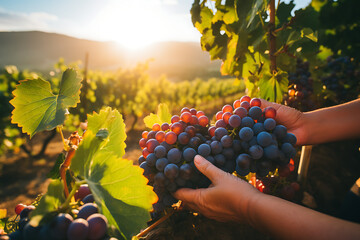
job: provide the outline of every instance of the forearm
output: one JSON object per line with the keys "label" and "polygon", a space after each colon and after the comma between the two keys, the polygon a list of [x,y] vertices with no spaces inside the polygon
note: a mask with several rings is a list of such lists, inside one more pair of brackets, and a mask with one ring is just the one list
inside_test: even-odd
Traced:
{"label": "forearm", "polygon": [[351,102],[336,106],[317,110],[309,112],[303,113],[303,125],[305,129],[307,136],[305,144],[315,144],[334,141],[353,138],[360,137],[360,98]]}
{"label": "forearm", "polygon": [[332,217],[298,205],[270,195],[261,194],[249,204],[248,215],[249,223],[257,229],[271,235],[272,236],[277,239],[338,239],[359,239],[360,233],[360,224],[353,223]]}

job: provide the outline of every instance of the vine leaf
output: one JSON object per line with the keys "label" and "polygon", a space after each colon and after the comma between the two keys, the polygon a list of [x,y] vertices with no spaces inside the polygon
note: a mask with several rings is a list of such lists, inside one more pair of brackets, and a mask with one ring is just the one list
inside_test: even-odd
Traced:
{"label": "vine leaf", "polygon": [[52,130],[57,126],[63,124],[68,107],[75,107],[80,100],[81,79],[75,69],[67,69],[63,74],[60,84],[58,96],[52,93],[50,83],[41,79],[19,81],[20,83],[13,92],[14,97],[10,102],[15,108],[12,113],[12,123],[16,124],[20,127],[22,127],[22,131],[29,134],[30,138],[38,132],[45,130]]}
{"label": "vine leaf", "polygon": [[[125,127],[121,115],[115,110],[110,110],[109,108],[93,116],[89,116],[88,128],[81,143],[72,160],[71,170],[80,178],[85,179],[94,196],[96,202],[102,214],[104,214],[108,220],[109,224],[117,228],[123,238],[131,239],[131,236],[137,234],[142,228],[146,227],[146,222],[151,219],[149,212],[152,208],[152,204],[157,201],[157,195],[152,191],[152,187],[147,185],[148,180],[142,175],[143,171],[139,166],[134,166],[133,162],[119,157],[123,150],[117,150],[113,142],[118,142],[121,136],[125,136]],[[104,138],[97,135],[98,130],[102,131],[102,137],[105,129],[108,131],[108,137]]]}
{"label": "vine leaf", "polygon": [[157,114],[150,113],[150,115],[144,118],[144,122],[146,126],[146,127],[151,128],[156,123],[160,124],[160,125],[164,123],[170,123],[171,121],[171,114],[167,105],[163,103],[162,103],[158,105]]}
{"label": "vine leaf", "polygon": [[49,184],[47,192],[41,199],[38,206],[37,205],[36,209],[31,212],[31,217],[30,224],[35,227],[42,223],[41,222],[45,220],[46,222],[46,217],[50,217],[55,215],[58,209],[65,200],[63,185],[61,181],[57,179],[58,180],[51,180],[50,184]]}
{"label": "vine leaf", "polygon": [[280,103],[282,101],[283,93],[286,92],[288,85],[287,73],[283,71],[279,70],[278,72],[270,76],[271,75],[264,75],[264,78],[261,79],[259,84],[260,86],[260,97],[272,102],[276,102]]}

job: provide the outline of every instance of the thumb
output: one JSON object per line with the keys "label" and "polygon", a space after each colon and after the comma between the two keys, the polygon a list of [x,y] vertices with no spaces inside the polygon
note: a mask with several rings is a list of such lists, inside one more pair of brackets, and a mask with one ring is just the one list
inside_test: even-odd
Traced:
{"label": "thumb", "polygon": [[215,184],[219,178],[220,180],[224,175],[225,172],[224,172],[220,169],[216,167],[207,160],[201,156],[200,155],[196,155],[194,159],[195,166],[196,166],[198,170],[211,180],[211,182]]}

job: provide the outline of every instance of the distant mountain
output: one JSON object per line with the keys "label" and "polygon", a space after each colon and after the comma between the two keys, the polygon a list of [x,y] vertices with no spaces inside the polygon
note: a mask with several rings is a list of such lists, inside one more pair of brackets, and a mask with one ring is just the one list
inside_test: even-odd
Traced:
{"label": "distant mountain", "polygon": [[132,52],[119,47],[116,43],[110,42],[102,42],[80,39],[60,34],[35,31],[28,32],[0,32],[0,67],[7,65],[15,65],[21,69],[28,69],[42,71],[46,71],[52,68],[54,64],[62,57],[66,63],[74,62],[79,60],[83,62],[87,52],[89,55],[89,68],[100,70],[114,70],[118,68],[126,68],[134,66],[138,62],[144,62],[149,59],[154,59],[150,63],[149,73],[153,76],[157,77],[163,74],[167,75],[171,80],[191,80],[197,77],[201,77],[205,78],[214,76],[219,77],[220,61],[216,61],[210,62],[210,58],[208,53],[202,51],[199,43],[191,42],[165,42],[153,44],[137,52]]}

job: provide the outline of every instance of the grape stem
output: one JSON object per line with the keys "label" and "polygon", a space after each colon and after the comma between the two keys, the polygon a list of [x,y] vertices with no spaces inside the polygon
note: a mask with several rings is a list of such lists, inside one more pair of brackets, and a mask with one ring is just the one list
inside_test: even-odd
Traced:
{"label": "grape stem", "polygon": [[67,209],[71,204],[72,197],[74,196],[76,192],[80,187],[82,184],[86,184],[86,180],[81,180],[83,181],[76,181],[73,187],[71,192],[68,195],[65,202],[64,202],[60,208],[61,209]]}
{"label": "grape stem", "polygon": [[60,176],[63,182],[64,188],[64,192],[66,197],[70,196],[69,195],[69,191],[67,186],[66,175],[66,171],[69,169],[71,162],[72,159],[75,154],[76,149],[72,147],[71,147],[69,151],[66,153],[66,157],[64,162],[61,164],[60,169]]}
{"label": "grape stem", "polygon": [[158,220],[143,231],[135,236],[138,238],[142,237],[144,236],[157,226],[159,225],[166,220],[175,213],[178,209],[178,207],[174,207],[176,208],[173,208],[165,215]]}
{"label": "grape stem", "polygon": [[60,134],[62,139],[63,145],[65,151],[69,151],[69,146],[66,141],[63,134],[62,130],[62,126],[57,126],[57,130]]}

